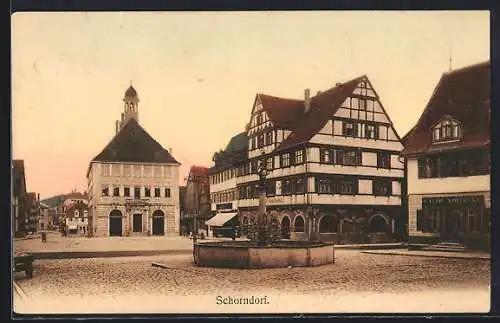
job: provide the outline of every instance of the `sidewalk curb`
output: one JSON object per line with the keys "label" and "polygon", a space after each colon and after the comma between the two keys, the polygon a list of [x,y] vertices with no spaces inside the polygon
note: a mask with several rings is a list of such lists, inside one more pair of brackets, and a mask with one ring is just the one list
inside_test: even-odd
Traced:
{"label": "sidewalk curb", "polygon": [[491,260],[491,257],[487,256],[460,256],[458,255],[454,256],[450,255],[428,254],[411,254],[407,253],[387,252],[365,251],[361,251],[361,253],[370,254],[382,255],[401,256],[425,257],[434,258],[441,258],[456,259],[477,260]]}
{"label": "sidewalk curb", "polygon": [[406,249],[407,247],[405,244],[401,243],[389,243],[387,244],[377,244],[369,245],[371,244],[349,245],[341,245],[335,244],[334,247],[335,249],[339,249],[360,250],[376,250],[397,249]]}
{"label": "sidewalk curb", "polygon": [[192,249],[181,249],[179,250],[139,250],[117,251],[95,251],[55,252],[28,252],[31,254],[38,260],[45,259],[43,260],[60,259],[67,259],[90,258],[101,258],[124,257],[145,256],[168,255],[179,255],[186,254],[184,255],[192,254]]}

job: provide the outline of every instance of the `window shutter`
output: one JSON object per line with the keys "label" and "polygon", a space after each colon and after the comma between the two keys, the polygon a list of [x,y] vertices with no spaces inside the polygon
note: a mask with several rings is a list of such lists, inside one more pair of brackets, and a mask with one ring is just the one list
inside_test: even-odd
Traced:
{"label": "window shutter", "polygon": [[416,214],[416,219],[417,231],[423,231],[423,220],[422,211],[421,209],[417,209]]}

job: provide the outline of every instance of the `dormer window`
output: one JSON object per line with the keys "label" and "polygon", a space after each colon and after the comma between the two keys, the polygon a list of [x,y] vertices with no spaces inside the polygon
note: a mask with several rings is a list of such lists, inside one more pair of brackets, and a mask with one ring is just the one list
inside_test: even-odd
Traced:
{"label": "dormer window", "polygon": [[462,133],[461,124],[456,120],[448,116],[440,120],[434,127],[432,131],[433,142],[442,142],[455,141],[461,139]]}

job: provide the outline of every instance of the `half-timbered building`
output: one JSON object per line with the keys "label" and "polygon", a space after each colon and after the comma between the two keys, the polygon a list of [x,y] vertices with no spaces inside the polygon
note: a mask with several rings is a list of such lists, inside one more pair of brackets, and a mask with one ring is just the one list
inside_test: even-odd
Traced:
{"label": "half-timbered building", "polygon": [[446,245],[461,244],[467,247],[489,248],[490,240],[490,208],[491,204],[490,181],[490,116],[491,110],[490,61],[447,72],[443,74],[419,120],[408,134],[402,154],[407,159],[408,177],[409,244],[433,244],[446,242]]}
{"label": "half-timbered building", "polygon": [[[209,182],[210,186],[210,196],[212,217],[207,225],[212,228],[217,227],[222,227],[226,225],[233,225],[238,220],[236,216],[238,211],[238,192],[236,184],[236,178],[237,170],[236,165],[248,159],[248,138],[245,131],[232,137],[225,149],[214,154],[213,159],[214,165],[208,169]],[[208,227],[209,235],[213,233]]]}
{"label": "half-timbered building", "polygon": [[312,96],[309,89],[304,90],[304,100],[281,98],[263,94],[256,94],[251,114],[247,134],[248,140],[247,159],[236,164],[236,184],[238,191],[238,216],[243,228],[251,217],[255,217],[258,209],[258,194],[256,188],[258,181],[257,169],[260,162],[265,162],[268,171],[267,182],[267,210],[279,217],[283,238],[346,242],[371,242],[392,240],[394,232],[398,230],[402,216],[401,197],[401,184],[404,174],[404,163],[399,154],[403,148],[398,135],[375,90],[367,76],[361,76]]}
{"label": "half-timbered building", "polygon": [[102,151],[91,160],[87,171],[89,206],[88,230],[90,235],[97,236],[169,235],[179,235],[180,223],[179,182],[179,169],[180,163],[164,148],[154,139],[147,132],[138,122],[138,107],[139,99],[136,91],[131,85],[125,93],[124,102],[124,112],[121,116],[121,120],[116,122],[116,134]]}

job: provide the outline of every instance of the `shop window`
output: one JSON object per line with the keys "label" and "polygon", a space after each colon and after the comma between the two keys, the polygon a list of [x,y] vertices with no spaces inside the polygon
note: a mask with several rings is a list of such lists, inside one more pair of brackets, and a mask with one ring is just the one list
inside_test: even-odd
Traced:
{"label": "shop window", "polygon": [[423,216],[422,211],[421,209],[417,209],[416,212],[416,230],[419,231],[423,231]]}

